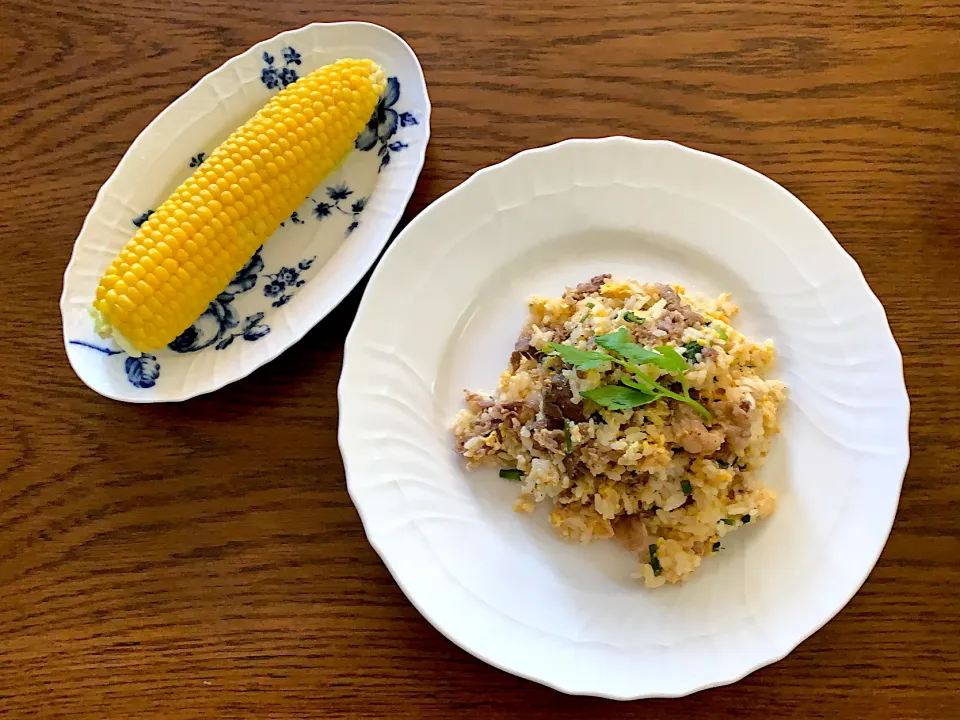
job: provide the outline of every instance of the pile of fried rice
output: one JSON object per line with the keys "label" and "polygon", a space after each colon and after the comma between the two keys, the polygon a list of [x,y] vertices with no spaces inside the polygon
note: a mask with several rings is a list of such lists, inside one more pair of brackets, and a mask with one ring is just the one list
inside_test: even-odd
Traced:
{"label": "pile of fried rice", "polygon": [[[703,557],[720,551],[724,535],[773,513],[777,496],[756,478],[774,435],[779,432],[776,412],[785,398],[785,384],[764,378],[774,362],[773,342],[752,343],[729,324],[738,309],[726,294],[712,300],[688,296],[683,286],[639,283],[600,275],[556,297],[534,297],[529,304],[531,312],[495,394],[466,391],[466,408],[457,415],[453,430],[457,449],[471,468],[490,465],[502,468],[500,475],[518,483],[517,511],[532,512],[537,502],[550,502],[550,523],[564,540],[584,542],[612,538],[639,557],[637,575],[649,588],[680,581],[699,566]],[[709,412],[709,420],[686,403],[664,398],[630,410],[611,410],[581,396],[582,392],[618,382],[624,371],[612,362],[584,371],[566,364],[548,345],[555,343],[597,351],[596,337],[617,331],[624,326],[634,342],[647,348],[671,345],[687,359],[686,379],[690,395]],[[651,365],[642,369],[665,387],[680,390],[678,379]]]}

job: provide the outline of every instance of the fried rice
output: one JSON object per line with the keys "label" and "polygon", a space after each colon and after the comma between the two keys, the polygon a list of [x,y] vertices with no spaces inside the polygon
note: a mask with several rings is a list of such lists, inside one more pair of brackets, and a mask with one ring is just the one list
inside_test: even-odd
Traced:
{"label": "fried rice", "polygon": [[[453,428],[456,451],[466,458],[468,467],[493,466],[502,468],[500,476],[518,482],[517,511],[532,512],[538,502],[550,503],[549,522],[563,540],[585,542],[613,538],[639,558],[636,575],[648,588],[681,581],[699,566],[703,558],[720,551],[725,535],[769,515],[775,510],[776,496],[756,476],[779,429],[777,415],[787,389],[781,381],[764,379],[776,357],[772,341],[750,342],[729,323],[738,310],[726,293],[715,299],[693,297],[681,285],[645,284],[600,275],[556,297],[533,297],[529,316],[495,394],[466,391],[466,408],[458,413]],[[583,370],[559,356],[557,344],[588,351],[603,351],[596,340],[617,332],[644,349],[672,347],[686,359],[686,371],[672,373],[654,364],[641,366],[644,374],[672,393],[627,409],[595,402],[595,390],[611,386],[629,394],[636,381],[623,363],[596,361]]]}

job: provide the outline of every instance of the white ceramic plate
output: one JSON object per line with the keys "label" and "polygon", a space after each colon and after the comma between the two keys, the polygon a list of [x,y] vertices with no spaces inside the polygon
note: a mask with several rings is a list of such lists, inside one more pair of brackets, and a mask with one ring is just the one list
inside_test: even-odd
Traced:
{"label": "white ceramic plate", "polygon": [[[855,264],[810,210],[776,183],[734,162],[665,142],[613,139],[574,140],[526,152],[477,174],[424,211],[401,233],[372,276],[347,344],[340,390],[340,440],[351,497],[360,511],[368,537],[408,597],[431,623],[461,647],[495,666],[570,693],[625,699],[679,695],[730,682],[782,657],[839,611],[864,581],[881,551],[893,521],[908,455],[908,407],[900,355],[880,305]],[[710,294],[730,291],[743,310],[735,324],[753,338],[774,337],[779,353],[779,376],[789,384],[790,399],[763,479],[780,494],[776,515],[724,539],[724,551],[707,559],[687,584],[648,591],[630,577],[636,559],[611,542],[577,546],[557,540],[542,511],[532,516],[511,512],[516,486],[490,471],[467,473],[452,449],[451,421],[462,404],[462,388],[492,389],[510,354],[531,294],[553,294],[604,271],[646,281],[673,281]]]}
{"label": "white ceramic plate", "polygon": [[[423,75],[415,54],[401,38],[384,28],[368,23],[312,24],[265,40],[207,75],[156,118],[133,143],[99,193],[77,239],[65,276],[61,307],[65,343],[70,363],[84,383],[105,396],[131,402],[177,401],[211,391],[243,377],[286,350],[332,310],[372,266],[400,218],[422,167],[429,135],[430,105]],[[272,94],[304,74],[343,57],[369,57],[383,66],[389,78],[388,90],[345,164],[322,182],[291,218],[272,236],[250,263],[187,332],[163,351],[133,359],[95,335],[88,311],[103,271],[151,210],[166,198],[219,143],[263,106]]]}

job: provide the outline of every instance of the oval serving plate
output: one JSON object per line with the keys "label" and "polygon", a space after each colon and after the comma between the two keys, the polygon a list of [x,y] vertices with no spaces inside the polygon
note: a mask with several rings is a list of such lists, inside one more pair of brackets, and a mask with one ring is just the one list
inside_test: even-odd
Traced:
{"label": "oval serving plate", "polygon": [[[422,212],[398,237],[373,274],[348,339],[340,387],[340,441],[351,496],[360,513],[368,537],[409,599],[437,629],[470,653],[500,668],[567,692],[623,699],[678,696],[730,682],[783,657],[842,608],[865,580],[885,543],[895,514],[907,459],[909,410],[900,355],[882,308],[856,265],[812,212],[779,185],[740,164],[670,143],[610,138],[596,141],[575,140],[526,152],[477,174]],[[778,509],[770,518],[725,538],[723,551],[707,559],[685,584],[648,590],[631,577],[636,558],[612,542],[575,545],[558,540],[541,509],[532,516],[511,511],[518,488],[492,471],[467,472],[453,449],[451,422],[463,403],[463,388],[492,390],[507,362],[532,294],[552,296],[603,271],[645,282],[676,282],[712,296],[728,290],[742,310],[735,323],[751,339],[774,338],[778,351],[778,375],[789,385],[789,399],[762,480],[779,493]]]}
{"label": "oval serving plate", "polygon": [[[337,305],[376,261],[409,200],[424,162],[429,133],[430,105],[422,70],[412,49],[396,34],[370,23],[309,24],[260,43],[208,74],[158,116],[135,140],[99,193],[78,237],[64,279],[61,309],[67,356],[78,376],[94,390],[112,399],[134,402],[179,401],[214,390],[243,377],[289,348]],[[272,94],[314,69],[347,56],[371,58],[381,64],[389,77],[388,89],[346,161],[325,180],[267,242],[193,326],[162,351],[135,358],[95,334],[89,311],[101,273],[156,205],[164,200],[217,145],[265,104]]]}

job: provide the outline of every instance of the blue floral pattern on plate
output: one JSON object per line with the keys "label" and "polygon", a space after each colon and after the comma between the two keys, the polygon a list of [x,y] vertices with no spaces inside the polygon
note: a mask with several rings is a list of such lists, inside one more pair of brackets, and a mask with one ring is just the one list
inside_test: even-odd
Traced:
{"label": "blue floral pattern on plate", "polygon": [[151,354],[144,354],[138,357],[126,357],[124,364],[125,372],[130,383],[136,387],[143,389],[151,388],[155,385],[160,373],[160,366],[155,356]]}
{"label": "blue floral pattern on plate", "polygon": [[355,147],[361,151],[369,151],[379,145],[377,152],[380,157],[380,170],[390,163],[391,152],[398,152],[410,146],[406,143],[398,140],[390,142],[400,127],[406,127],[419,124],[415,116],[409,112],[399,112],[394,108],[401,96],[400,81],[395,77],[388,77],[386,90],[379,101],[371,118],[355,142]]}
{"label": "blue floral pattern on plate", "polygon": [[[348,236],[359,227],[360,222],[359,217],[366,207],[369,197],[360,197],[348,204],[346,202],[350,196],[355,194],[353,190],[343,182],[333,186],[326,186],[326,195],[329,200],[318,201],[310,195],[307,200],[313,203],[312,215],[318,220],[322,220],[333,215],[334,211],[350,218],[350,222],[344,232],[344,237]],[[287,222],[296,225],[301,225],[305,222],[300,216],[299,211],[294,211],[288,220],[280,223],[280,227],[286,227]],[[341,203],[347,204],[346,208]]]}
{"label": "blue floral pattern on plate", "polygon": [[[142,389],[147,389],[154,386],[160,374],[160,366],[155,356],[150,354],[144,354],[138,357],[126,356],[124,363],[124,368],[128,381],[135,387]],[[85,347],[99,352],[109,357],[126,354],[121,350],[115,350],[85,341],[69,340],[69,344]]]}
{"label": "blue floral pattern on plate", "polygon": [[247,292],[255,286],[258,280],[258,275],[265,267],[260,253],[261,247],[237,274],[224,291],[212,302],[198,320],[167,346],[177,353],[197,352],[213,345],[218,350],[223,350],[231,344],[236,337],[242,337],[247,341],[256,341],[270,332],[269,326],[261,324],[264,314],[260,312],[247,316],[240,331],[231,332],[240,325],[239,317],[233,305],[234,299],[239,295]]}
{"label": "blue floral pattern on plate", "polygon": [[261,71],[261,81],[268,89],[273,90],[284,88],[298,80],[298,75],[293,65],[301,65],[301,56],[293,47],[285,47],[282,51],[284,67],[275,66],[275,57],[267,52],[263,53],[262,58],[265,65]]}
{"label": "blue floral pattern on plate", "polygon": [[316,201],[312,196],[308,199],[314,203],[313,214],[319,220],[332,216],[333,210],[352,219],[344,233],[345,237],[350,235],[360,224],[359,217],[365,208],[369,198],[365,197],[358,198],[349,204],[349,209],[344,209],[341,203],[346,203],[348,198],[355,193],[344,183],[326,188],[327,196],[331,202],[323,201]]}
{"label": "blue floral pattern on plate", "polygon": [[271,303],[272,307],[280,307],[288,303],[292,298],[294,294],[292,290],[303,286],[306,281],[301,278],[301,274],[310,268],[316,258],[302,259],[295,268],[283,266],[277,273],[266,275],[271,280],[263,287],[263,295],[267,298],[277,298]]}

